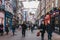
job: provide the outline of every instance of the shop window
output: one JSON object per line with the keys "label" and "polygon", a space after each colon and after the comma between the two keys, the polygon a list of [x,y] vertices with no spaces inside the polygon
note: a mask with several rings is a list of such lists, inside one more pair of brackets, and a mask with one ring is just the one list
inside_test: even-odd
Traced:
{"label": "shop window", "polygon": [[0,12],[0,24],[3,23],[4,25],[4,12]]}
{"label": "shop window", "polygon": [[1,23],[1,17],[0,19],[0,25]]}
{"label": "shop window", "polygon": [[3,18],[0,18],[0,24],[3,23],[4,25],[4,21]]}
{"label": "shop window", "polygon": [[50,3],[50,0],[49,1]]}
{"label": "shop window", "polygon": [[55,6],[58,7],[58,0],[55,0]]}
{"label": "shop window", "polygon": [[9,0],[4,0],[7,1],[11,1]]}
{"label": "shop window", "polygon": [[55,26],[58,26],[59,22],[58,21],[58,17],[56,17],[55,20]]}
{"label": "shop window", "polygon": [[37,1],[35,0],[28,0],[31,1]]}

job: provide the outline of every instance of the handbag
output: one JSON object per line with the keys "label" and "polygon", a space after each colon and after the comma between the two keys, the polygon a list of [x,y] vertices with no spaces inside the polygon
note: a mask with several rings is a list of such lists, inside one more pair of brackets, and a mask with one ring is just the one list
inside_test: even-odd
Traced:
{"label": "handbag", "polygon": [[40,32],[41,31],[37,32],[37,36],[40,36]]}

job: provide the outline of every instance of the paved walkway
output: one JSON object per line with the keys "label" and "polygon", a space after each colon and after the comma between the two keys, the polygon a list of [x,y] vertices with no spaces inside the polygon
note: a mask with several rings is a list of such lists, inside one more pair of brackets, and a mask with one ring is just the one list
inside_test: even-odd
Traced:
{"label": "paved walkway", "polygon": [[[26,37],[24,37],[26,38],[22,37],[21,33],[22,32],[17,30],[15,34],[17,35],[13,36],[12,37],[12,33],[10,31],[9,35],[5,35],[5,34],[2,36],[0,36],[0,40],[41,40],[41,36],[37,37],[36,35],[37,31],[35,29],[33,33],[32,33],[29,31],[26,32]],[[60,40],[60,35],[56,34],[57,33],[53,33],[53,35],[52,40]],[[43,39],[47,40],[47,33],[45,33],[45,38]]]}

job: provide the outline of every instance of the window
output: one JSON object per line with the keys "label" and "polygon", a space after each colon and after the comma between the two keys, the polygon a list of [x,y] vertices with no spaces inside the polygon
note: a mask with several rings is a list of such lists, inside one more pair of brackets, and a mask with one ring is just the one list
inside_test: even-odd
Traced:
{"label": "window", "polygon": [[35,0],[28,0],[31,1],[37,1]]}
{"label": "window", "polygon": [[53,0],[52,4],[52,8],[53,8],[55,4]]}
{"label": "window", "polygon": [[11,1],[9,0],[4,0],[7,1]]}
{"label": "window", "polygon": [[46,4],[50,3],[49,2],[49,0],[46,0]]}
{"label": "window", "polygon": [[33,0],[28,0],[31,1]]}
{"label": "window", "polygon": [[58,0],[55,0],[56,5],[55,5],[57,8],[58,4]]}
{"label": "window", "polygon": [[49,1],[50,3],[50,0]]}
{"label": "window", "polygon": [[50,4],[49,7],[50,9]]}

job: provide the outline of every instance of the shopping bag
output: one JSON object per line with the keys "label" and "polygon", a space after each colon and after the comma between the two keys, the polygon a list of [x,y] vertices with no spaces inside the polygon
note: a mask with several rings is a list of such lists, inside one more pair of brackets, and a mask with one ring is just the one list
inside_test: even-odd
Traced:
{"label": "shopping bag", "polygon": [[37,36],[40,36],[40,32],[41,31],[37,32]]}

